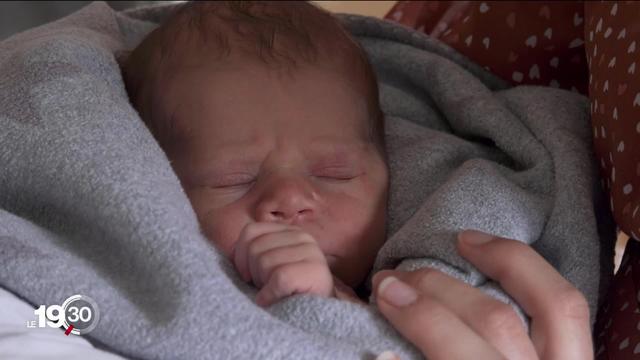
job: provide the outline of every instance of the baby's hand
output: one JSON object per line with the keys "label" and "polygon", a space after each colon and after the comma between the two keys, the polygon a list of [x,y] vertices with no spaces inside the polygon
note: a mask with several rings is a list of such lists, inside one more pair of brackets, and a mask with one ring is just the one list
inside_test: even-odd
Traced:
{"label": "baby's hand", "polygon": [[256,287],[260,288],[256,298],[256,303],[261,306],[267,306],[293,294],[308,293],[329,297],[334,295],[334,289],[333,278],[325,257],[313,236],[305,232],[298,227],[284,224],[259,222],[246,225],[241,232],[238,240],[231,255],[236,268],[245,281],[252,280]]}

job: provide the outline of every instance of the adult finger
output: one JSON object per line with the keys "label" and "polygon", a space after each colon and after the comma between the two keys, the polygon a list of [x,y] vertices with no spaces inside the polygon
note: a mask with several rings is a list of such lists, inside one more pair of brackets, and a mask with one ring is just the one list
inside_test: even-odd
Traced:
{"label": "adult finger", "polygon": [[400,333],[422,351],[426,358],[437,360],[442,359],[468,359],[471,353],[475,359],[505,359],[500,353],[474,331],[449,309],[438,301],[425,294],[421,294],[413,287],[393,276],[389,276],[388,273],[382,272],[374,275],[374,289],[378,308]]}
{"label": "adult finger", "polygon": [[489,296],[480,290],[461,281],[434,269],[423,269],[410,272],[398,271],[393,274],[404,282],[415,288],[420,294],[425,295],[445,306],[482,338],[490,344],[508,359],[537,359],[537,355],[529,337],[527,330],[523,325],[522,321],[511,306]]}
{"label": "adult finger", "polygon": [[584,296],[555,270],[545,259],[529,246],[517,241],[497,237],[477,231],[466,231],[459,234],[458,251],[483,273],[500,283],[503,289],[510,294],[532,319],[531,328],[531,337],[537,352],[541,358],[560,359],[588,359],[593,357],[589,319],[589,308]]}

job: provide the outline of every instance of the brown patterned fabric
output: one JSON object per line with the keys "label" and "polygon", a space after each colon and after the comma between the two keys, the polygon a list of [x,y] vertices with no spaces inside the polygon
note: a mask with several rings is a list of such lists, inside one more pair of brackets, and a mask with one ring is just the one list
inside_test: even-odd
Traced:
{"label": "brown patterned fabric", "polygon": [[608,297],[599,312],[594,331],[594,337],[596,360],[621,359],[629,359],[640,358],[640,310],[638,305],[640,294],[640,247],[640,241],[628,241],[622,262],[610,288]]}
{"label": "brown patterned fabric", "polygon": [[435,1],[400,1],[389,11],[386,18],[416,29],[442,41],[514,85],[522,84],[552,86],[580,92],[590,97],[595,154],[600,164],[601,184],[609,192],[611,208],[618,227],[630,237],[622,264],[612,283],[609,295],[598,315],[594,331],[594,336],[597,359],[640,359],[640,242],[640,238],[640,56],[640,2],[518,1],[455,2]]}
{"label": "brown patterned fabric", "polygon": [[479,2],[399,1],[386,17],[423,32],[439,39],[512,84],[531,84],[573,89],[587,95],[588,87],[588,69],[584,54],[583,25],[584,20],[583,7],[580,2],[509,2],[495,1]]}
{"label": "brown patterned fabric", "polygon": [[610,200],[616,223],[624,232],[637,240],[640,238],[640,72],[640,56],[640,7],[640,3],[621,2],[609,3],[594,3],[585,5],[586,24],[585,29],[587,58],[590,66],[590,84],[589,89],[592,106],[592,120],[595,150],[601,164],[601,176],[610,194]]}

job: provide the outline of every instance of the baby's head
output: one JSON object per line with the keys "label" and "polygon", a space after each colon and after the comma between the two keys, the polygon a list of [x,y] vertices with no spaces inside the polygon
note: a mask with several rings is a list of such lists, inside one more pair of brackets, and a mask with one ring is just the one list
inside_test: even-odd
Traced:
{"label": "baby's head", "polygon": [[333,16],[308,3],[191,2],[184,6],[166,22],[144,39],[123,64],[123,72],[131,101],[166,153],[192,204],[204,232],[226,255],[230,254],[242,228],[250,222],[278,222],[296,225],[312,235],[330,260],[331,271],[347,285],[356,286],[366,277],[385,238],[385,221],[388,181],[384,139],[383,118],[379,105],[376,78],[364,52],[350,37]]}

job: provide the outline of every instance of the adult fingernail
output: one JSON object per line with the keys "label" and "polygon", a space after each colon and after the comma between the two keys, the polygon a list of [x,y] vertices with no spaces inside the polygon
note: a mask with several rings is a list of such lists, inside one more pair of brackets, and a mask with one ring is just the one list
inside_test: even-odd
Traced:
{"label": "adult fingernail", "polygon": [[471,245],[479,245],[484,244],[494,239],[494,236],[480,231],[474,230],[467,230],[460,233],[460,240],[465,243]]}
{"label": "adult fingernail", "polygon": [[396,354],[391,351],[384,351],[377,356],[375,360],[400,360],[400,359]]}
{"label": "adult fingernail", "polygon": [[395,306],[400,307],[406,306],[416,301],[418,294],[412,287],[393,276],[390,276],[382,280],[378,287],[378,297]]}

